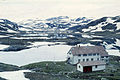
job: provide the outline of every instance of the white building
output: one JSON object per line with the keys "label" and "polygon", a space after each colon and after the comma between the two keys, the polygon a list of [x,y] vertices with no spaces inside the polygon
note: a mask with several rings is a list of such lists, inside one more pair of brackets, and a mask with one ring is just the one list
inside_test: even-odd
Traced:
{"label": "white building", "polygon": [[106,63],[102,61],[88,61],[86,62],[81,62],[77,64],[77,70],[83,72],[90,72],[95,71],[104,70],[105,68]]}
{"label": "white building", "polygon": [[73,65],[76,65],[77,63],[77,70],[81,71],[82,72],[89,72],[93,71],[104,70],[105,68],[106,63],[107,63],[109,58],[108,55],[108,54],[102,46],[75,46],[77,47],[73,47],[69,50],[68,55],[68,61],[67,59],[68,63],[69,63]]}

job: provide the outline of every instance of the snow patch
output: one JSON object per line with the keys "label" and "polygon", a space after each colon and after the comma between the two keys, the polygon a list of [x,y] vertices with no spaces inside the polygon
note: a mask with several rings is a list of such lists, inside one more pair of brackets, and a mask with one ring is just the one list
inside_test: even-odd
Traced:
{"label": "snow patch", "polygon": [[109,23],[113,23],[115,21],[110,18],[107,18],[106,22],[107,21]]}
{"label": "snow patch", "polygon": [[120,46],[120,40],[119,39],[115,39],[117,40],[115,44],[116,46]]}
{"label": "snow patch", "polygon": [[0,50],[2,50],[10,46],[7,45],[4,45],[0,44]]}
{"label": "snow patch", "polygon": [[115,44],[108,44],[105,42],[103,42],[104,47],[105,45],[106,50],[110,50],[110,49],[115,47],[113,45]]}
{"label": "snow patch", "polygon": [[24,72],[32,72],[28,70],[20,70],[18,71],[10,71],[4,72],[0,72],[0,77],[4,78],[8,80],[30,80],[24,77]]}
{"label": "snow patch", "polygon": [[89,40],[91,41],[95,41],[102,42],[102,40]]}
{"label": "snow patch", "polygon": [[76,45],[85,46],[95,46],[89,43],[86,44],[78,44]]}
{"label": "snow patch", "polygon": [[0,34],[0,38],[7,37],[9,36],[1,35]]}
{"label": "snow patch", "polygon": [[117,23],[117,30],[119,30],[120,28],[120,23]]}
{"label": "snow patch", "polygon": [[87,38],[91,38],[91,36],[84,34],[83,33],[82,37]]}
{"label": "snow patch", "polygon": [[106,50],[110,56],[111,55],[120,56],[120,50]]}

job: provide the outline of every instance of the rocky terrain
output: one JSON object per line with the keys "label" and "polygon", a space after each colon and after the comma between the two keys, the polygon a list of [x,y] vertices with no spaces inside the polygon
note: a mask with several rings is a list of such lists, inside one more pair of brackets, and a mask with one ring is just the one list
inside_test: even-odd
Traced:
{"label": "rocky terrain", "polygon": [[120,57],[116,56],[110,56],[110,59],[108,65],[107,65],[105,70],[104,71],[100,71],[87,73],[82,73],[76,70],[76,66],[70,65],[65,62],[43,62],[35,63],[23,66],[22,67],[22,68],[27,69],[29,69],[33,72],[25,72],[25,77],[30,79],[31,80],[41,80],[39,79],[46,80],[119,80],[120,78],[120,67],[119,69],[120,63]]}
{"label": "rocky terrain", "polygon": [[15,23],[5,19],[0,19],[0,46],[2,46],[1,51],[18,51],[26,49],[30,49],[30,48],[40,46],[39,44],[36,46],[33,44],[36,42],[59,42],[59,43],[63,42],[68,45],[85,44],[97,45],[101,45],[108,49],[120,50],[120,46],[119,48],[120,42],[120,16],[110,17],[103,17],[99,19],[89,19],[85,17],[79,18],[70,18],[67,16],[58,16],[60,17],[55,17],[43,20],[37,19],[34,20],[32,19],[27,20],[19,22],[20,23]]}
{"label": "rocky terrain", "polygon": [[[97,71],[98,72],[82,73],[76,70],[76,66],[74,66],[66,63],[66,61],[58,61],[59,62],[47,61],[47,62],[38,62],[38,63],[32,63],[32,64],[24,65],[24,66],[19,67],[14,65],[10,65],[10,64],[4,64],[4,63],[0,63],[0,72],[8,72],[9,74],[10,75],[11,72],[12,72],[12,74],[14,73],[14,74],[16,74],[16,76],[18,76],[21,75],[24,76],[26,78],[31,80],[119,80],[120,79],[120,67],[119,67],[120,66],[120,57],[119,56],[110,56],[109,63],[106,65],[106,69],[102,71]],[[0,80],[6,80],[7,79],[7,77],[3,77],[1,76],[1,73],[0,73]],[[30,71],[23,71],[23,72],[22,71],[20,72],[20,70],[30,70]],[[14,75],[12,75],[13,76],[12,79],[16,80],[16,77],[14,78]],[[23,75],[24,72],[25,76]],[[12,71],[9,73],[9,71]],[[6,79],[3,78],[6,78]],[[6,74],[7,75],[7,73]],[[20,73],[18,74],[18,73]],[[10,76],[9,77],[10,78]],[[18,72],[17,71],[18,71]],[[5,74],[4,74],[5,75]],[[23,79],[23,78],[22,79]]]}
{"label": "rocky terrain", "polygon": [[[22,69],[20,67],[13,65],[8,64],[0,63],[0,72],[12,71],[16,71]],[[0,76],[0,80],[6,80],[8,79],[1,78],[1,74]]]}
{"label": "rocky terrain", "polygon": [[9,71],[16,71],[21,69],[17,66],[8,64],[0,63],[0,72]]}

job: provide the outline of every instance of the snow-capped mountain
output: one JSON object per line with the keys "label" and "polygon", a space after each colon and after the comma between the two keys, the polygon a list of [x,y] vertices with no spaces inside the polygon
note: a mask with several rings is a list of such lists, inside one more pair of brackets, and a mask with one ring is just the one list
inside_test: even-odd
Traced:
{"label": "snow-capped mountain", "polygon": [[43,20],[37,19],[33,20],[31,19],[24,21],[20,22],[19,24],[25,27],[21,28],[21,30],[25,30],[28,31],[32,30],[37,31],[56,31],[54,30],[58,29],[62,31],[65,31],[74,26],[78,25],[82,25],[86,24],[92,20],[90,19],[88,19],[84,17],[80,18],[72,19],[67,16],[58,16],[60,17],[55,17]]}
{"label": "snow-capped mountain", "polygon": [[95,20],[91,22],[84,26],[87,27],[81,31],[87,32],[91,31],[89,32],[103,31],[115,31],[120,30],[120,16],[115,16],[117,17],[105,17]]}
{"label": "snow-capped mountain", "polygon": [[[9,47],[4,49],[4,51],[16,51],[24,49],[28,49],[34,46],[34,43],[37,42],[45,41],[46,42],[63,42],[69,45],[84,44],[98,45],[102,45],[107,49],[115,49],[120,50],[119,44],[120,40],[120,16],[112,17],[105,17],[98,19],[89,19],[85,17],[73,18],[71,18],[67,16],[58,16],[60,17],[55,17],[43,20],[39,19],[31,19],[22,21],[17,24],[8,20],[4,19],[0,19],[0,40],[0,44],[9,46]],[[3,33],[4,31],[4,35]]]}
{"label": "snow-capped mountain", "polygon": [[14,32],[18,31],[18,28],[21,27],[17,25],[17,24],[6,19],[0,19],[0,31],[5,32]]}

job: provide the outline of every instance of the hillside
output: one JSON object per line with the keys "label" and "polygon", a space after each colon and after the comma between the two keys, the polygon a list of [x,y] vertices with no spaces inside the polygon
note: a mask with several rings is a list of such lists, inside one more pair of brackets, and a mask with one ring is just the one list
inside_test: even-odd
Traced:
{"label": "hillside", "polygon": [[9,71],[14,71],[19,70],[21,69],[17,66],[8,64],[2,63],[0,63],[0,72]]}

